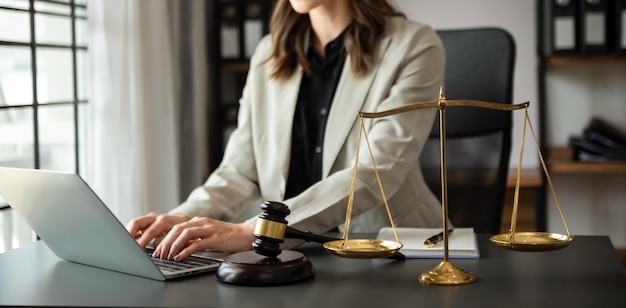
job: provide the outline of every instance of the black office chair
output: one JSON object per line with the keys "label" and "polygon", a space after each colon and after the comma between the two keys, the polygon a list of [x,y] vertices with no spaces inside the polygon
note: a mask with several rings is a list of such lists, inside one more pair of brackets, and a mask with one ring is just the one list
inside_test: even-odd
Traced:
{"label": "black office chair", "polygon": [[[477,233],[500,234],[501,221],[510,156],[512,127],[512,112],[470,107],[448,107],[446,111],[446,144],[448,191],[448,216],[454,227],[473,227]],[[438,31],[445,48],[447,61],[445,75],[444,93],[448,100],[462,99],[483,101],[506,104],[512,104],[513,75],[516,51],[514,39],[507,31],[495,28],[482,28],[480,29],[450,30]],[[431,189],[437,196],[441,196],[439,126],[438,115],[430,136],[424,148],[420,159],[426,179]]]}

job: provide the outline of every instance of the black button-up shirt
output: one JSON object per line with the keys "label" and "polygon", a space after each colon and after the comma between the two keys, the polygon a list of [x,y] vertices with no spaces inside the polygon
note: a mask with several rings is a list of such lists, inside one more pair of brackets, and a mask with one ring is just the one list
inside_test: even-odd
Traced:
{"label": "black button-up shirt", "polygon": [[311,68],[311,75],[303,75],[293,122],[291,159],[285,196],[285,200],[297,195],[321,179],[323,143],[326,121],[346,57],[343,42],[344,32],[325,46],[326,57],[322,58],[310,42],[307,54]]}

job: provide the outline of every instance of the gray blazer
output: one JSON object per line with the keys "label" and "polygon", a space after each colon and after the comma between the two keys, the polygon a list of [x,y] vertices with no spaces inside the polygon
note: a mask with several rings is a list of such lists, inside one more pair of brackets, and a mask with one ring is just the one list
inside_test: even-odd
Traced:
{"label": "gray blazer", "polygon": [[[273,68],[270,62],[260,65],[270,54],[272,42],[267,36],[259,44],[251,60],[250,68],[240,102],[238,126],[231,135],[221,164],[201,187],[196,188],[185,202],[172,211],[192,216],[205,216],[226,221],[233,220],[248,204],[257,208],[262,201],[281,201],[290,207],[292,213],[286,218],[293,227],[314,232],[325,232],[344,223],[352,179],[360,121],[358,111],[372,112],[386,110],[412,103],[437,100],[439,89],[443,82],[445,55],[441,41],[433,29],[428,26],[399,17],[389,18],[386,31],[377,47],[374,60],[369,72],[363,76],[355,76],[350,69],[350,57],[347,58],[327,120],[324,143],[322,180],[296,197],[284,201],[290,156],[292,122],[302,75],[301,67],[288,81],[277,81],[269,78]],[[364,120],[371,148],[396,227],[441,227],[442,215],[440,203],[425,184],[419,164],[419,155],[434,121],[437,109],[422,109],[388,117]],[[350,227],[350,232],[376,232],[382,227],[390,225],[366,143],[362,138]]]}

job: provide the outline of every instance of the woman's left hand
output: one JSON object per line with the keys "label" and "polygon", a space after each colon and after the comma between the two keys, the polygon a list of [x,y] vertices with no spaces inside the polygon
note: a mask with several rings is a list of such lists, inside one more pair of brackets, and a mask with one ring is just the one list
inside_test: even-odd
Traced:
{"label": "woman's left hand", "polygon": [[254,234],[254,225],[248,222],[240,223],[229,223],[205,217],[195,217],[188,221],[177,224],[172,228],[158,245],[153,253],[153,257],[164,259],[170,259],[178,261],[185,259],[193,253],[202,250],[206,250],[235,253],[252,249],[252,244],[255,239]]}

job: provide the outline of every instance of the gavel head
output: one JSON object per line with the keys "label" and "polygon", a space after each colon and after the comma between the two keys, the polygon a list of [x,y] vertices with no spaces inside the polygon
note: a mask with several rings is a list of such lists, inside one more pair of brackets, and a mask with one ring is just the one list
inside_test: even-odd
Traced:
{"label": "gavel head", "polygon": [[285,217],[290,214],[290,210],[285,204],[278,202],[267,201],[261,204],[262,213],[258,217],[254,231],[254,235],[256,238],[252,245],[252,249],[258,254],[272,258],[274,258],[281,253],[280,245],[284,240],[288,223]]}

